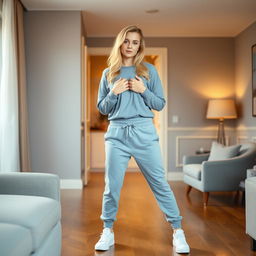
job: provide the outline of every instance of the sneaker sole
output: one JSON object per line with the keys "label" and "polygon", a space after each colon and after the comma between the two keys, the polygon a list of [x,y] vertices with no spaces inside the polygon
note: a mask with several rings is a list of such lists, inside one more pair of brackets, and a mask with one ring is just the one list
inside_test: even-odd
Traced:
{"label": "sneaker sole", "polygon": [[176,254],[177,253],[187,254],[190,253],[190,250],[185,250],[187,251],[184,250],[180,251],[176,250]]}
{"label": "sneaker sole", "polygon": [[111,246],[113,246],[115,242],[113,240],[108,247],[96,247],[95,245],[95,250],[104,251],[109,250]]}

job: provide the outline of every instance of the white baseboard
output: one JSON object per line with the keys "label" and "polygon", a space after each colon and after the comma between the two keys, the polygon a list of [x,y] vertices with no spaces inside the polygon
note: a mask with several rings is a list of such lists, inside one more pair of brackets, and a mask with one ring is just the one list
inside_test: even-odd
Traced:
{"label": "white baseboard", "polygon": [[[170,181],[183,181],[183,172],[177,172],[171,171],[173,172],[168,172],[167,176],[167,180]],[[127,172],[140,172],[140,170],[136,168],[129,168],[128,167]],[[98,168],[96,169],[91,169],[92,172],[104,172],[104,169]]]}
{"label": "white baseboard", "polygon": [[61,179],[60,182],[60,188],[63,189],[82,189],[83,187],[83,183],[81,179]]}
{"label": "white baseboard", "polygon": [[170,181],[183,181],[183,172],[168,172],[167,176],[167,180]]}
{"label": "white baseboard", "polygon": [[[105,172],[105,168],[99,168],[101,167],[97,168],[91,168],[90,171],[93,172]],[[126,170],[126,172],[139,172],[140,171],[138,167],[133,168],[129,168],[129,166]]]}

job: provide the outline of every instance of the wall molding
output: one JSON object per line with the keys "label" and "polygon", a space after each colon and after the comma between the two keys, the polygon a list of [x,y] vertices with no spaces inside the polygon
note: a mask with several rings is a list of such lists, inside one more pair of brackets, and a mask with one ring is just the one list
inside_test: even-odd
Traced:
{"label": "wall molding", "polygon": [[[184,166],[183,165],[183,164],[179,162],[180,150],[180,141],[183,140],[194,140],[201,139],[212,140],[216,140],[216,137],[214,136],[189,136],[183,135],[185,136],[176,136],[176,162],[175,160],[176,164],[176,168]],[[228,146],[229,144],[229,136],[224,136],[226,137],[226,142]]]}
{"label": "wall molding", "polygon": [[252,127],[247,126],[249,127],[245,126],[239,126],[235,129],[238,131],[256,131],[256,126],[250,126]]}
{"label": "wall molding", "polygon": [[248,140],[248,136],[237,136],[236,140],[237,144],[240,144],[242,140]]}
{"label": "wall molding", "polygon": [[[170,127],[169,125],[168,130],[169,131],[212,131],[216,132],[218,131],[218,127],[213,126],[207,127]],[[229,127],[225,127],[225,131],[236,131],[236,128]]]}
{"label": "wall molding", "polygon": [[81,189],[83,188],[83,184],[82,179],[61,179],[60,182],[60,188],[63,189]]}
{"label": "wall molding", "polygon": [[[218,126],[217,125],[215,126],[197,127],[186,127],[182,126],[180,127],[176,127],[168,126],[168,131],[216,131],[218,130]],[[256,131],[256,125],[254,128],[253,126],[249,127],[243,126],[239,126],[241,127],[225,127],[225,131]]]}

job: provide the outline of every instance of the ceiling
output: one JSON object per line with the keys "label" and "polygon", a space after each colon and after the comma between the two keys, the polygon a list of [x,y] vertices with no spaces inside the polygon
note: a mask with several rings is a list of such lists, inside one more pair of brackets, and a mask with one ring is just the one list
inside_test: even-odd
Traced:
{"label": "ceiling", "polygon": [[[79,10],[83,11],[87,37],[113,37],[125,26],[134,24],[140,27],[146,37],[235,37],[252,23],[256,21],[256,0],[131,0],[127,1],[123,0],[21,0],[23,4],[29,11],[38,10]],[[159,12],[150,14],[144,11],[158,8]]]}

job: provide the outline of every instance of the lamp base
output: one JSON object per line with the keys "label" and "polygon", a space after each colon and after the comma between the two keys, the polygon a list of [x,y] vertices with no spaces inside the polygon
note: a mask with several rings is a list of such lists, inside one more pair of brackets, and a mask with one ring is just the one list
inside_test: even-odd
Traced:
{"label": "lamp base", "polygon": [[225,146],[226,144],[225,134],[224,127],[224,119],[220,119],[219,121],[218,130],[217,142]]}

